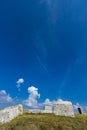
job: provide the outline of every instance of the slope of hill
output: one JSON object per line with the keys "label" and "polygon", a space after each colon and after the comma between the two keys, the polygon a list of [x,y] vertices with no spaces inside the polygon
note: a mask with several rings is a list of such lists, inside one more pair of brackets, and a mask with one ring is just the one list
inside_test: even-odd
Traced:
{"label": "slope of hill", "polygon": [[56,116],[53,114],[30,114],[26,113],[16,118],[10,122],[2,125],[0,125],[0,130],[87,130],[87,115],[77,115],[73,118],[74,117],[66,117]]}

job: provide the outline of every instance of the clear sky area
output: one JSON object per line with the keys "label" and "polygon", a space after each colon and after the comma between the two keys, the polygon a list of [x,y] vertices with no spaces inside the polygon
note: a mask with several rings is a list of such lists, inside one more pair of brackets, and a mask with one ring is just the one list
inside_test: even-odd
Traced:
{"label": "clear sky area", "polygon": [[60,99],[66,101],[70,101],[74,104],[79,104],[83,106],[87,109],[87,0],[1,0],[0,3],[0,103],[0,107],[4,107],[21,103],[28,108],[39,108],[42,104],[46,103],[50,104],[54,101]]}

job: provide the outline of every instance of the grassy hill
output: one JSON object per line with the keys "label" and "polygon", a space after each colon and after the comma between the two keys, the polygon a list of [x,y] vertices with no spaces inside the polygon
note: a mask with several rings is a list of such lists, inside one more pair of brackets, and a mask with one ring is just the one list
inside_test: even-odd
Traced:
{"label": "grassy hill", "polygon": [[24,113],[24,114],[16,118],[10,122],[3,125],[0,125],[0,130],[87,130],[87,115],[76,115],[74,118],[70,117],[66,117],[56,116],[53,114],[32,114]]}

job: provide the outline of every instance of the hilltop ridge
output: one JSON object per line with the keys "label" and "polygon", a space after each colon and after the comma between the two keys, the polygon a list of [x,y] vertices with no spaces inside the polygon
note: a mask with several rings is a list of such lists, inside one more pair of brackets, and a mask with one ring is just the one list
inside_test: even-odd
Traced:
{"label": "hilltop ridge", "polygon": [[43,114],[39,113],[37,114],[29,113],[26,111],[24,111],[24,114],[19,116],[11,121],[11,122],[1,125],[0,126],[0,130],[87,130],[87,116],[86,114],[80,115],[79,114],[75,115],[74,119],[73,117],[71,117],[57,116],[53,114]]}

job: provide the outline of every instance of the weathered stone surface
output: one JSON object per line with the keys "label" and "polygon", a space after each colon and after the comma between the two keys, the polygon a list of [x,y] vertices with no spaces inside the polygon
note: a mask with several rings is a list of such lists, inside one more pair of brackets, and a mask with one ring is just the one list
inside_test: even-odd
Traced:
{"label": "weathered stone surface", "polygon": [[6,108],[0,111],[0,123],[2,124],[10,121],[19,115],[23,114],[23,106],[21,105],[17,105],[19,106],[14,106]]}
{"label": "weathered stone surface", "polygon": [[55,102],[54,105],[54,111],[55,115],[66,116],[72,116],[73,118],[74,114],[73,107],[71,102],[67,102],[61,101],[62,102],[58,101],[60,102]]}

